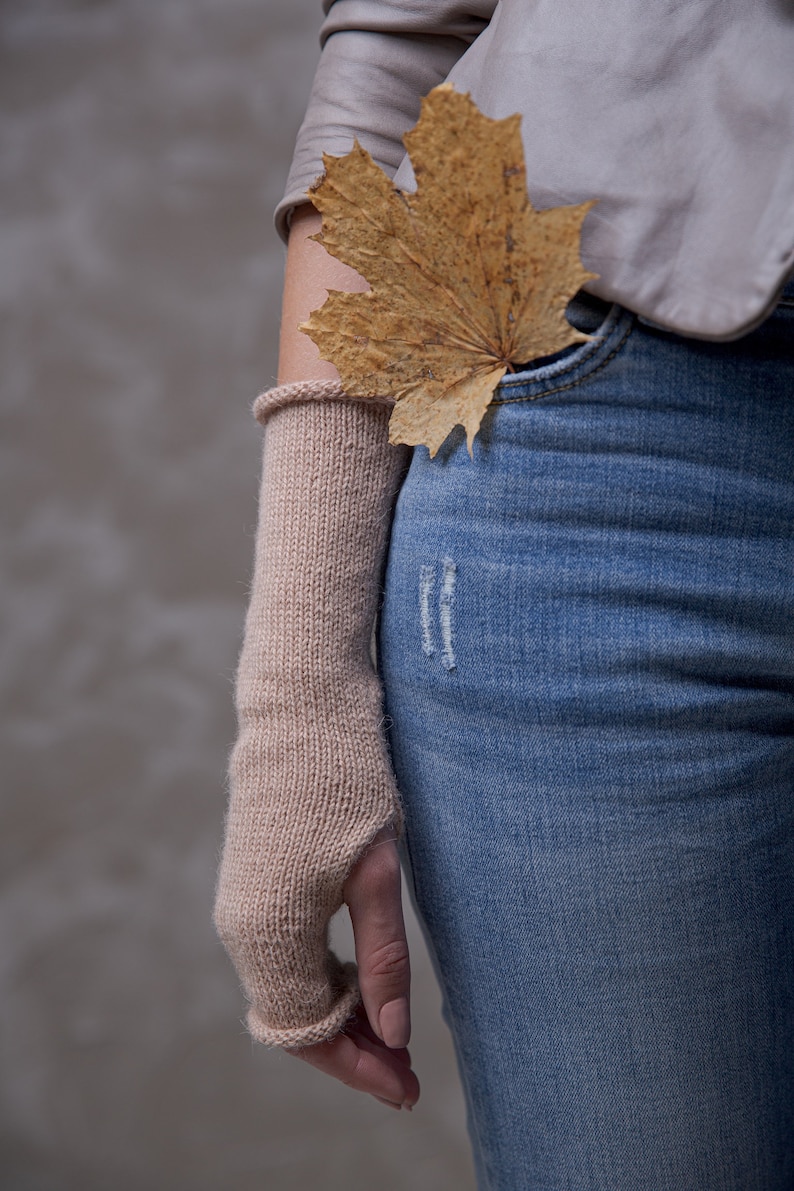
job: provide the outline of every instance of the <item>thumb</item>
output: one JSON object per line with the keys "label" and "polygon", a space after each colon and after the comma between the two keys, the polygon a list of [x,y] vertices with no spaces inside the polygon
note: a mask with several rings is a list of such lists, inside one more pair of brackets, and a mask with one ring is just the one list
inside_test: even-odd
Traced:
{"label": "thumb", "polygon": [[389,828],[379,833],[354,867],[345,885],[344,894],[352,922],[361,996],[371,1028],[388,1047],[398,1049],[406,1047],[410,1037],[410,964],[402,910],[400,863],[393,829]]}

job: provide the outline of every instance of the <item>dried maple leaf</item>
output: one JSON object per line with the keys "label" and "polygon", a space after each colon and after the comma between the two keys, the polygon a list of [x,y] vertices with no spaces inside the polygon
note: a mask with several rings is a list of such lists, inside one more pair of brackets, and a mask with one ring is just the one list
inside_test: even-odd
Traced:
{"label": "dried maple leaf", "polygon": [[592,203],[534,211],[527,194],[519,115],[495,121],[483,115],[467,96],[442,83],[424,99],[418,124],[404,138],[418,186],[413,194],[399,192],[358,142],[346,157],[323,156],[326,173],[312,189],[311,199],[322,215],[322,233],[316,237],[332,255],[357,270],[372,288],[356,295],[332,291],[324,305],[299,327],[315,341],[322,356],[335,364],[349,396],[391,395],[396,401],[390,423],[390,442],[427,445],[432,457],[456,424],[465,427],[469,451],[494,390],[506,371],[590,338],[573,328],[564,317],[568,301],[593,274],[584,270],[579,257],[580,226]]}

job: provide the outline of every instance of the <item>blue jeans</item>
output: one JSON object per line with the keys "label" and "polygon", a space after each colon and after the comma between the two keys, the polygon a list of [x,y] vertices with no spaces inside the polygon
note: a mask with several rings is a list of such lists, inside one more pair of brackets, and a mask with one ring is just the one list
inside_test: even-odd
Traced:
{"label": "blue jeans", "polygon": [[456,431],[434,459],[418,447],[399,498],[388,564],[379,642],[393,760],[406,811],[405,849],[416,905],[437,970],[465,1090],[479,1186],[490,1191],[793,1191],[794,1177],[794,294],[757,331],[732,344],[710,344],[665,333],[614,307],[601,322],[594,341],[500,385],[469,459],[462,432]]}

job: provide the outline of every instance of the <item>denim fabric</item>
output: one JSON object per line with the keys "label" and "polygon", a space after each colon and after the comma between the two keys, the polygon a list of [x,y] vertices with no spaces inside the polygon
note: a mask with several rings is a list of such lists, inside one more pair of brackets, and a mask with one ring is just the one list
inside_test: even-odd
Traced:
{"label": "denim fabric", "polygon": [[592,342],[502,383],[468,458],[462,431],[456,431],[434,459],[417,447],[396,511],[379,637],[393,760],[406,811],[406,858],[457,1049],[480,1188],[494,1191],[791,1191],[794,1186],[794,711],[794,294],[791,288],[773,316],[753,334],[728,345],[689,340],[649,327],[621,308],[611,308]]}

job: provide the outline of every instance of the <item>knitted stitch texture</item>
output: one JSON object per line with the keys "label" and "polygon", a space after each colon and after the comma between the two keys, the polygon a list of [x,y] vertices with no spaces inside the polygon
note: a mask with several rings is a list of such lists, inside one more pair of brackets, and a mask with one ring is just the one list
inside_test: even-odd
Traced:
{"label": "knitted stitch texture", "polygon": [[401,824],[400,806],[382,731],[381,688],[369,655],[393,506],[410,452],[387,444],[388,402],[349,401],[337,384],[283,385],[258,399],[254,412],[266,426],[254,574],[236,686],[238,736],[229,762],[230,796],[215,907],[215,924],[251,1002],[246,1021],[252,1036],[270,1046],[301,1047],[330,1039],[343,1027],[359,1000],[355,964],[342,964],[328,948],[328,924],[342,903],[343,884],[354,864],[381,827]]}

